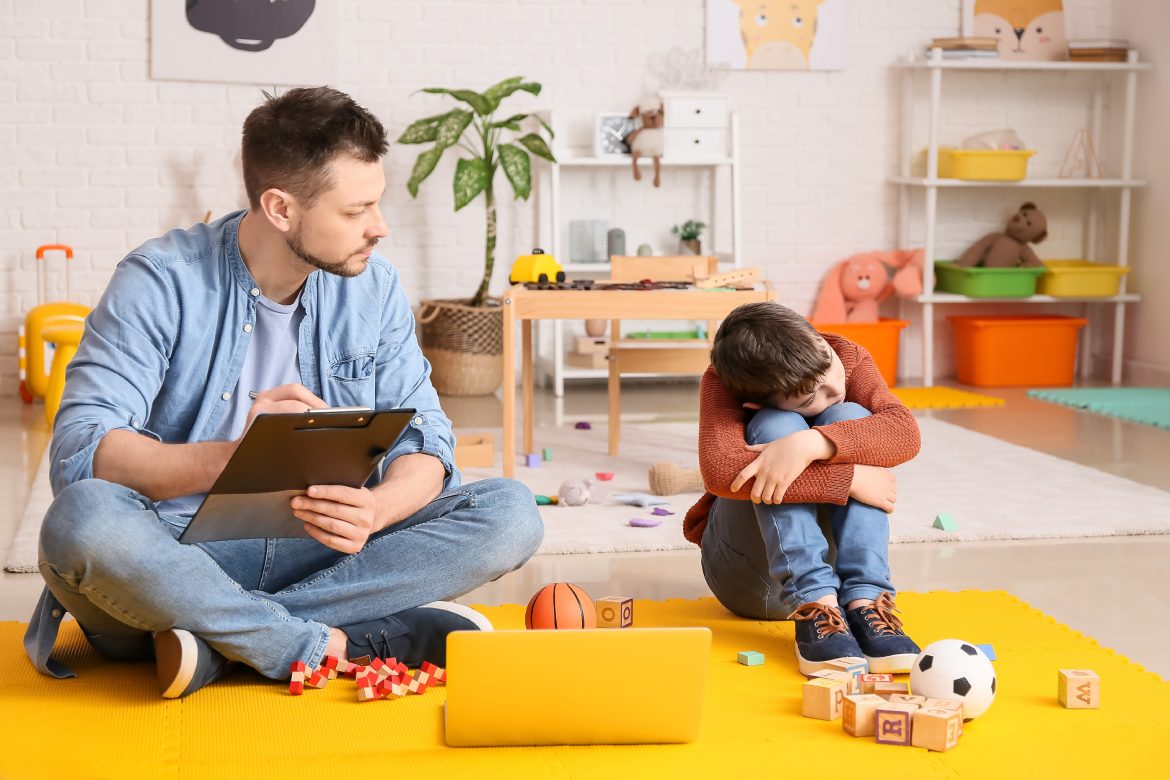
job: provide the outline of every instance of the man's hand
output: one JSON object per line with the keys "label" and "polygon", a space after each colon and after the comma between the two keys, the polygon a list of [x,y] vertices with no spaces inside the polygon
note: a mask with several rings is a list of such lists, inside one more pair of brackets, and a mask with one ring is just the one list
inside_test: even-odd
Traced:
{"label": "man's hand", "polygon": [[329,404],[315,395],[302,385],[296,383],[283,385],[260,392],[253,401],[244,429],[245,433],[249,429],[256,416],[260,414],[279,413],[301,413],[311,410],[328,408]]}
{"label": "man's hand", "polygon": [[730,486],[733,492],[738,492],[747,481],[754,477],[755,481],[751,493],[751,500],[756,503],[775,504],[782,503],[784,495],[789,487],[814,460],[832,456],[831,452],[826,456],[828,443],[824,436],[814,429],[797,432],[766,444],[748,445],[748,450],[760,453],[759,457],[740,472]]}
{"label": "man's hand", "polygon": [[376,515],[376,500],[371,490],[335,485],[315,485],[308,488],[307,495],[294,497],[290,501],[293,514],[304,522],[305,530],[321,544],[344,553],[353,554],[362,549],[371,534],[378,531]]}
{"label": "man's hand", "polygon": [[896,479],[891,469],[865,465],[854,465],[854,474],[849,493],[850,498],[877,508],[887,513],[893,512],[897,496]]}

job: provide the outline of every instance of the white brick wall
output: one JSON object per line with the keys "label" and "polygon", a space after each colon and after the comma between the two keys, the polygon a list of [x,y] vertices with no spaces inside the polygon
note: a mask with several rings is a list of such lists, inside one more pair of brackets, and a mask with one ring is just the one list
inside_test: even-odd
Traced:
{"label": "white brick wall", "polygon": [[[235,157],[242,120],[258,100],[260,87],[149,80],[148,0],[0,0],[0,393],[11,395],[16,385],[16,326],[35,299],[34,248],[59,241],[75,247],[74,299],[93,304],[125,251],[152,236],[240,206],[243,198]],[[830,73],[733,73],[721,85],[741,118],[745,265],[764,265],[786,302],[807,313],[826,266],[852,252],[892,246],[896,235],[896,193],[884,182],[896,165],[899,90],[888,66],[907,50],[958,29],[958,0],[855,0],[848,5],[849,69]],[[512,103],[518,109],[551,108],[566,131],[559,143],[590,149],[594,116],[600,110],[627,110],[641,97],[649,57],[675,46],[702,47],[706,14],[704,0],[349,0],[341,3],[340,87],[376,113],[396,136],[408,123],[445,105],[440,97],[410,93],[428,85],[481,87],[520,73],[545,85],[540,98],[522,96]],[[453,161],[445,161],[412,202],[404,187],[416,149],[396,146],[388,157],[389,190],[383,205],[393,234],[382,247],[399,266],[413,298],[466,295],[473,289],[482,256],[482,204],[452,213],[450,186]],[[957,140],[971,132],[1009,125],[1042,150],[1032,162],[1041,171],[1058,167],[1070,130],[1084,122],[1088,83],[1061,76],[988,77],[963,80],[967,99],[946,105],[946,138]],[[634,183],[625,169],[609,173],[573,173],[566,183],[566,217],[606,218],[625,229],[631,250],[643,241],[670,251],[669,225],[700,214],[710,201],[698,173],[668,170],[660,190]],[[997,226],[1018,199],[1001,193],[955,193],[943,203],[942,252],[956,252],[983,230]],[[534,203],[513,205],[503,178],[496,288],[502,288],[512,255],[529,249],[537,234]],[[1043,193],[1042,204],[1057,223],[1042,255],[1077,254],[1083,201],[1077,194]],[[1066,0],[1073,36],[1109,35],[1113,0]],[[50,290],[61,280],[53,269]]]}

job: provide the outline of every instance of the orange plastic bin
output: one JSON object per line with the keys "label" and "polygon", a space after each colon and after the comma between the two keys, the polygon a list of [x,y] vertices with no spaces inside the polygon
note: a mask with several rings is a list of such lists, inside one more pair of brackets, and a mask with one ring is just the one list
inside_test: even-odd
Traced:
{"label": "orange plastic bin", "polygon": [[878,322],[864,323],[812,323],[820,331],[837,334],[865,347],[870,353],[887,385],[892,386],[896,383],[899,352],[900,331],[910,323],[906,321],[882,317]]}
{"label": "orange plastic bin", "polygon": [[948,318],[954,329],[958,381],[977,386],[1067,386],[1072,384],[1074,377],[1078,332],[1087,323],[1087,319],[1050,315],[1026,316],[952,316]]}

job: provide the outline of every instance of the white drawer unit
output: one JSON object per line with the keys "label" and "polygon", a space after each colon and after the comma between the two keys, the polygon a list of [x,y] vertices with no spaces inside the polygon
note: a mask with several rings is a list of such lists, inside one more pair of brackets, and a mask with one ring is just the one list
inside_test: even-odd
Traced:
{"label": "white drawer unit", "polygon": [[685,160],[719,159],[728,155],[729,141],[729,96],[708,93],[664,91],[662,95],[665,117],[664,159]]}
{"label": "white drawer unit", "polygon": [[726,156],[728,147],[728,128],[666,128],[663,157],[667,159],[718,159]]}
{"label": "white drawer unit", "polygon": [[681,92],[665,91],[661,93],[664,106],[666,128],[726,128],[728,124],[729,108],[729,100],[727,96],[707,93]]}

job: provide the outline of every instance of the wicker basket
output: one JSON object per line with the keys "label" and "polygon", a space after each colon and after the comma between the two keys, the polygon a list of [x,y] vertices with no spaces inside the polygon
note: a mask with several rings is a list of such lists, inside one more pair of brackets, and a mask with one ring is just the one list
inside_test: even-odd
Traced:
{"label": "wicker basket", "polygon": [[503,314],[501,298],[489,298],[483,307],[470,307],[465,299],[435,299],[422,301],[417,320],[421,328],[421,342],[424,353],[432,366],[431,382],[440,394],[458,396],[483,395],[494,393],[501,383],[503,376]]}

